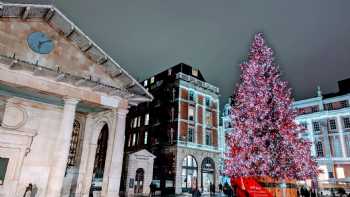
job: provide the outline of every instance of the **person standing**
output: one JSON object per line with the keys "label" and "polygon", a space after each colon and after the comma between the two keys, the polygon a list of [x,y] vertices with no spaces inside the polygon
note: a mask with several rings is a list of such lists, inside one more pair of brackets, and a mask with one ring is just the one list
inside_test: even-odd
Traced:
{"label": "person standing", "polygon": [[30,184],[27,186],[24,194],[23,197],[31,197],[32,195],[33,190],[32,192],[33,188],[32,183],[28,183]]}
{"label": "person standing", "polygon": [[223,185],[220,183],[219,182],[218,189],[219,187],[219,192],[222,193],[223,189]]}

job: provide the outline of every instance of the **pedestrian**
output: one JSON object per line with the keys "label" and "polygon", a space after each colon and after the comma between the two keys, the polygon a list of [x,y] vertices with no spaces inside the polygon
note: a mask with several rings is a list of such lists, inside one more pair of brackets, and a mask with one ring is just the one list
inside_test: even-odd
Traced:
{"label": "pedestrian", "polygon": [[312,189],[311,193],[311,197],[316,197],[316,193],[314,189]]}
{"label": "pedestrian", "polygon": [[212,195],[213,189],[213,184],[210,182],[209,186],[210,196]]}
{"label": "pedestrian", "polygon": [[150,187],[150,195],[151,197],[155,195],[155,186],[153,182],[152,181],[149,187]]}
{"label": "pedestrian", "polygon": [[220,183],[219,182],[218,189],[219,187],[219,192],[222,193],[223,189],[223,185]]}
{"label": "pedestrian", "polygon": [[33,188],[32,183],[28,183],[30,184],[27,186],[24,194],[23,197],[31,197],[32,195],[33,190],[32,192]]}
{"label": "pedestrian", "polygon": [[196,187],[192,189],[192,197],[200,197],[201,196],[201,192],[199,191],[197,187]]}
{"label": "pedestrian", "polygon": [[215,189],[215,184],[212,184],[212,191],[215,197],[215,191],[216,187]]}

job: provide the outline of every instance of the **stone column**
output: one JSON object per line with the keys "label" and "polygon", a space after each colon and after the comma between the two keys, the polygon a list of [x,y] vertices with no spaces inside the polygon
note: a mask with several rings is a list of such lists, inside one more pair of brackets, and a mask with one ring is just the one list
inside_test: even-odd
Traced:
{"label": "stone column", "polygon": [[341,118],[340,116],[337,116],[337,121],[339,136],[341,145],[342,153],[342,157],[344,157],[345,159],[346,155],[346,144],[344,138],[343,132],[343,128]]}
{"label": "stone column", "polygon": [[113,147],[112,153],[112,157],[109,175],[108,178],[108,182],[107,195],[108,197],[112,197],[119,196],[120,183],[121,179],[122,168],[123,160],[124,148],[125,134],[126,116],[128,112],[128,110],[119,108],[116,112],[115,131]]}
{"label": "stone column", "polygon": [[[323,138],[323,143],[325,152],[325,156],[326,160],[328,173],[331,172],[333,177],[334,171],[333,166],[333,162],[331,158],[332,158],[330,145],[328,133],[328,120],[326,119],[322,119],[324,120],[320,120],[320,125]],[[332,177],[329,177],[330,174],[326,175],[330,178],[334,178]]]}
{"label": "stone column", "polygon": [[54,197],[61,197],[61,192],[62,186],[67,163],[72,133],[73,128],[73,124],[75,116],[76,107],[79,100],[72,98],[64,98],[64,107],[61,122],[60,128],[58,132],[55,146],[54,151],[55,151],[51,168],[49,177],[48,186],[47,196]]}

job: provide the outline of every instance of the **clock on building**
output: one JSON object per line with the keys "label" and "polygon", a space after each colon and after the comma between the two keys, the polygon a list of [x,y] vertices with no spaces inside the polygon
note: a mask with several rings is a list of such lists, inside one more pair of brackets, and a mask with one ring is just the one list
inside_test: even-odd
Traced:
{"label": "clock on building", "polygon": [[41,54],[48,54],[53,50],[54,46],[53,42],[45,33],[41,32],[34,32],[30,34],[29,35],[27,39],[28,46],[35,52]]}

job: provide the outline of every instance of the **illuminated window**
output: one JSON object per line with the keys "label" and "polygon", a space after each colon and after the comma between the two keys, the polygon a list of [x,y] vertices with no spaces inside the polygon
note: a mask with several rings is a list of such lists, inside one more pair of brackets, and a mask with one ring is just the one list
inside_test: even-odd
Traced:
{"label": "illuminated window", "polygon": [[4,183],[6,173],[8,164],[9,162],[9,158],[4,158],[0,157],[0,185],[3,185]]}
{"label": "illuminated window", "polygon": [[348,128],[346,129],[350,128],[350,118],[349,117],[345,117],[343,118],[344,128]]}
{"label": "illuminated window", "polygon": [[80,123],[76,120],[74,120],[73,126],[72,135],[70,143],[70,147],[69,152],[67,166],[69,167],[71,166],[75,166],[77,157],[78,148],[80,132]]}
{"label": "illuminated window", "polygon": [[135,146],[136,142],[136,133],[133,134],[132,142],[132,146]]}
{"label": "illuminated window", "polygon": [[149,114],[148,112],[145,116],[145,125],[149,125]]}
{"label": "illuminated window", "polygon": [[149,132],[145,131],[144,136],[144,144],[147,144],[148,142],[148,133]]}
{"label": "illuminated window", "polygon": [[192,68],[192,75],[197,77],[198,75],[198,69],[196,69]]}
{"label": "illuminated window", "polygon": [[148,80],[145,80],[144,82],[144,86],[145,88],[148,84]]}
{"label": "illuminated window", "polygon": [[197,181],[197,173],[198,167],[197,163],[193,156],[189,155],[185,157],[182,164],[181,181],[182,190],[190,192],[192,188],[193,184],[193,181]]}
{"label": "illuminated window", "polygon": [[172,69],[168,69],[168,75],[169,77],[172,73]]}
{"label": "illuminated window", "polygon": [[189,91],[189,99],[190,101],[194,101],[194,91],[190,90],[192,91]]}
{"label": "illuminated window", "polygon": [[210,105],[210,99],[211,98],[207,97],[205,99],[206,106],[209,107]]}
{"label": "illuminated window", "polygon": [[188,110],[188,117],[190,121],[194,121],[194,108],[193,107],[189,107]]}
{"label": "illuminated window", "polygon": [[212,127],[212,113],[210,111],[206,111],[205,116],[206,114],[206,125],[210,127],[211,125]]}
{"label": "illuminated window", "polygon": [[211,145],[212,144],[211,141],[211,131],[210,130],[206,130],[206,138],[205,139],[206,145]]}
{"label": "illuminated window", "polygon": [[137,127],[138,119],[136,116],[133,121],[134,125],[133,123],[133,128],[136,128]]}
{"label": "illuminated window", "polygon": [[194,128],[190,127],[188,129],[188,141],[190,142],[194,142],[195,141],[194,132]]}
{"label": "illuminated window", "polygon": [[318,122],[314,122],[312,123],[313,125],[313,130],[316,131],[320,131],[320,123]]}
{"label": "illuminated window", "polygon": [[153,84],[155,81],[155,77],[152,77],[150,80],[150,84]]}
{"label": "illuminated window", "polygon": [[338,167],[337,166],[336,171],[337,178],[345,178],[344,169],[343,167]]}

